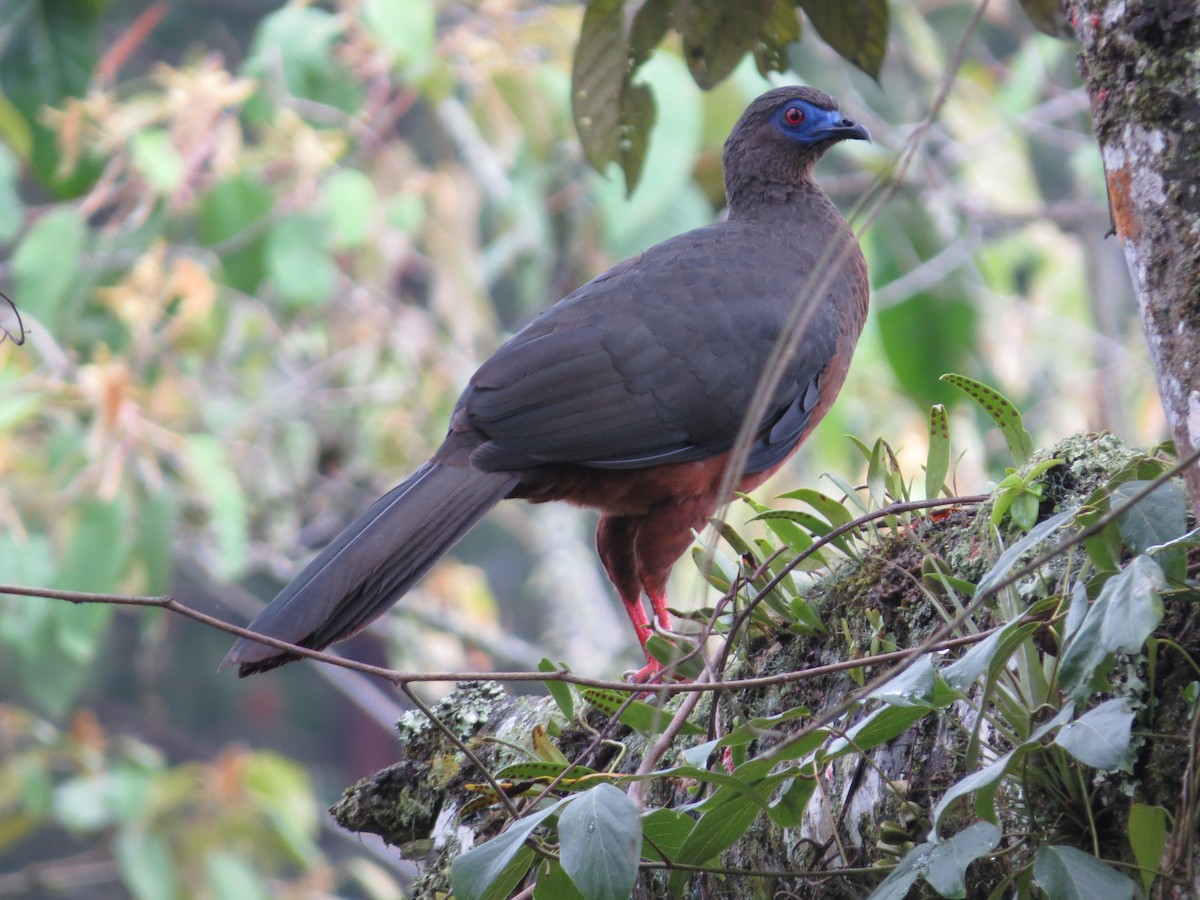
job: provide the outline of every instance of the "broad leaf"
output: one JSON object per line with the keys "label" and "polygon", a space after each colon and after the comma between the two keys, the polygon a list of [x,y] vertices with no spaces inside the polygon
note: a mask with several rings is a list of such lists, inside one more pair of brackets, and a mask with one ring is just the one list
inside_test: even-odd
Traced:
{"label": "broad leaf", "polygon": [[515,885],[515,881],[501,894],[493,893],[493,888],[524,848],[524,843],[541,823],[573,798],[565,798],[546,808],[513,822],[505,832],[485,843],[457,856],[451,865],[451,882],[455,896],[461,900],[483,900],[487,898],[507,896],[507,890]]}
{"label": "broad leaf", "polygon": [[705,864],[739,840],[762,811],[760,804],[744,796],[731,796],[727,801],[709,809],[703,814],[680,848],[676,861],[684,864],[699,865]]}
{"label": "broad leaf", "polygon": [[1133,881],[1090,855],[1071,847],[1053,845],[1041,847],[1037,852],[1034,865],[1034,881],[1050,897],[1060,900],[1131,900],[1134,894],[1135,885]]}
{"label": "broad leaf", "polygon": [[82,269],[81,261],[87,240],[86,226],[80,214],[72,208],[58,207],[40,217],[25,235],[13,254],[12,268],[15,285],[14,295],[20,302],[22,311],[35,317],[54,333],[59,327],[59,318]]}
{"label": "broad leaf", "polygon": [[654,101],[647,86],[633,83],[633,76],[665,35],[668,23],[669,5],[665,0],[648,0],[628,16],[623,0],[593,0],[586,9],[572,71],[572,111],[574,122],[587,158],[597,170],[603,172],[608,163],[616,161],[624,171],[628,194],[637,186],[655,116]]}
{"label": "broad leaf", "polygon": [[266,246],[266,271],[285,305],[290,308],[309,307],[323,304],[331,300],[336,285],[337,269],[328,246],[322,221],[313,215],[295,214],[278,221],[268,234]]}
{"label": "broad leaf", "polygon": [[799,4],[820,36],[845,59],[878,81],[886,51],[889,22],[889,8],[887,0],[799,0]]}
{"label": "broad leaf", "polygon": [[[775,0],[747,0],[733,5],[723,0],[678,0],[674,7],[673,24],[682,36],[684,55],[696,84],[706,90],[714,87],[730,75],[746,53],[750,52],[759,41],[760,25],[776,4]],[[796,26],[796,38],[800,34]]]}
{"label": "broad leaf", "polygon": [[673,809],[659,808],[645,813],[642,818],[642,829],[643,841],[642,856],[648,859],[660,860],[665,856],[669,860],[675,860],[684,842],[695,826],[696,820],[684,813]]}
{"label": "broad leaf", "polygon": [[947,685],[956,690],[964,691],[983,674],[991,669],[997,659],[1006,660],[1020,642],[1039,627],[1039,623],[1015,620],[970,648],[962,657],[938,672]]}
{"label": "broad leaf", "polygon": [[978,822],[959,832],[947,840],[936,845],[929,853],[925,873],[925,880],[945,898],[966,898],[965,874],[968,867],[975,860],[988,855],[998,846],[1003,832],[990,822]]}
{"label": "broad leaf", "polygon": [[971,793],[977,793],[974,810],[984,820],[996,824],[997,820],[994,802],[994,796],[1003,778],[1019,758],[1038,745],[1042,738],[1061,727],[1073,715],[1074,703],[1068,703],[1057,715],[1034,731],[1027,740],[986,767],[961,779],[947,791],[934,809],[933,822],[935,835],[943,815],[954,801]]}
{"label": "broad leaf", "polygon": [[1120,650],[1131,653],[1139,652],[1149,636],[1162,620],[1164,609],[1159,593],[1165,582],[1161,568],[1152,558],[1143,555],[1135,558],[1127,568],[1107,581],[1091,615],[1101,614],[1101,639],[1106,649],[1113,651]]}
{"label": "broad leaf", "polygon": [[901,673],[870,693],[870,698],[880,700],[894,706],[910,707],[919,706],[927,710],[933,701],[935,675],[930,654],[925,654],[915,660]]}
{"label": "broad leaf", "polygon": [[868,897],[867,900],[906,900],[912,887],[922,875],[929,856],[936,844],[925,842],[915,847],[907,853]]}
{"label": "broad leaf", "polygon": [[624,900],[630,896],[637,874],[642,840],[640,811],[637,804],[618,788],[608,784],[600,784],[595,788],[577,796],[560,815],[558,827],[562,867],[582,894],[590,900]]}
{"label": "broad leaf", "polygon": [[1073,513],[1068,510],[1057,514],[1039,524],[1021,539],[1003,551],[993,566],[980,580],[977,587],[976,597],[990,590],[1006,578],[1011,570],[1022,556],[1033,549],[1071,518]]}
{"label": "broad leaf", "polygon": [[[1172,579],[1181,580],[1186,577],[1186,547],[1163,548],[1184,536],[1186,529],[1186,500],[1180,487],[1171,481],[1160,485],[1117,518],[1116,525],[1123,540],[1134,554],[1144,553],[1154,547],[1162,548],[1155,553],[1156,559]],[[1120,484],[1113,489],[1110,502],[1113,507],[1120,507],[1146,487],[1149,482],[1136,480]]]}
{"label": "broad leaf", "polygon": [[1116,698],[1106,701],[1063,727],[1056,736],[1054,743],[1060,746],[1079,761],[1095,768],[1110,771],[1120,770],[1131,771],[1133,756],[1130,738],[1134,715],[1128,698]]}
{"label": "broad leaf", "polygon": [[1145,894],[1150,897],[1150,889],[1158,871],[1166,844],[1167,812],[1163,807],[1134,803],[1131,808],[1128,821],[1128,831],[1131,847],[1138,865],[1142,867],[1141,877]]}

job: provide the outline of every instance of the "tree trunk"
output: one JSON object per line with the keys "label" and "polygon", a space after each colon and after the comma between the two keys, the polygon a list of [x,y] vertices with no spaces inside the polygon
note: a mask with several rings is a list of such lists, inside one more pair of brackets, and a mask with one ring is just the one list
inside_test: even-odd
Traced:
{"label": "tree trunk", "polygon": [[[1163,405],[1181,460],[1200,448],[1200,96],[1200,6],[1186,0],[1066,0],[1068,14],[1082,45],[1080,69],[1091,99],[1093,124],[1105,168],[1113,227],[1122,244],[1132,276]],[[1193,507],[1200,508],[1200,466],[1194,464],[1184,473]]]}

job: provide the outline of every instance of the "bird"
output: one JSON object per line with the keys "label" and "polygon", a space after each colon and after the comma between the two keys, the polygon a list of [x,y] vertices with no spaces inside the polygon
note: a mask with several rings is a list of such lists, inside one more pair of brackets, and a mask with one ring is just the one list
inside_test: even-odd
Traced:
{"label": "bird", "polygon": [[[798,335],[733,483],[743,493],[760,485],[791,456],[829,408],[842,385],[869,308],[868,272],[861,248],[844,218],[812,175],[823,153],[842,140],[871,140],[867,127],[842,115],[834,98],[806,85],[772,88],[749,103],[722,148],[728,214],[723,220],[667,239],[594,278],[534,318],[479,367],[453,407],[445,441],[428,461],[369,507],[310,562],[248,626],[254,632],[318,651],[355,634],[390,608],[496,504],[505,499],[559,501],[599,510],[596,551],[638,635],[647,663],[631,680],[646,683],[662,669],[645,647],[653,628],[643,594],[660,629],[671,630],[665,587],[672,568],[721,503],[725,469],[768,359],[797,303],[809,304]],[[237,665],[240,676],[264,672],[300,657],[242,636],[219,667]]]}

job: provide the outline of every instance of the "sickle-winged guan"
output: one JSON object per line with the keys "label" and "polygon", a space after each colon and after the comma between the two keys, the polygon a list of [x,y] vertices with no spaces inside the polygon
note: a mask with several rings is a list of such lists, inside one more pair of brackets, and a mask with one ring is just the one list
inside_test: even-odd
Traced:
{"label": "sickle-winged guan", "polygon": [[[597,550],[644,646],[652,628],[641,598],[646,593],[660,626],[671,627],[664,590],[671,568],[718,506],[724,468],[767,359],[796,303],[811,303],[797,348],[774,391],[736,487],[745,492],[759,485],[790,456],[823,415],[840,389],[868,309],[866,262],[847,224],[811,175],[817,161],[835,142],[870,138],[866,128],[841,115],[833,98],[808,87],[784,87],[762,94],[744,112],[726,142],[723,159],[728,205],[728,220],[673,237],[599,276],[542,313],[495,352],[472,377],[452,413],[447,439],[431,460],[381,498],[324,549],[250,624],[251,630],[317,650],[354,634],[389,608],[500,499],[562,500],[600,510]],[[296,656],[244,638],[233,646],[221,668],[237,663],[243,677],[294,660]],[[642,680],[659,668],[648,654]]]}

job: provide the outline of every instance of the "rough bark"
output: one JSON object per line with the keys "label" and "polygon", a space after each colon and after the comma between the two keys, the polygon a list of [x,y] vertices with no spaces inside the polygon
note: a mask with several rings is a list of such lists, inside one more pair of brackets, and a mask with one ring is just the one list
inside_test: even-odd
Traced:
{"label": "rough bark", "polygon": [[[1113,227],[1122,243],[1133,281],[1168,423],[1181,459],[1200,447],[1200,91],[1200,6],[1191,0],[1065,0],[1069,18],[1081,42],[1080,69],[1091,99],[1093,123],[1106,172]],[[1200,506],[1200,466],[1192,466],[1185,475],[1193,506]]]}
{"label": "rough bark", "polygon": [[[865,756],[852,754],[825,768],[800,828],[780,828],[761,814],[742,839],[721,856],[720,864],[735,869],[795,873],[786,877],[694,876],[684,896],[843,898],[864,896],[880,878],[861,870],[888,858],[886,844],[898,852],[927,838],[930,812],[945,788],[962,778],[973,713],[966,704],[957,703],[924,715],[909,730]],[[753,640],[745,657],[736,652],[729,678],[790,672],[846,658],[848,639],[868,653],[872,638],[889,637],[902,647],[917,645],[944,621],[930,600],[921,575],[931,556],[956,577],[977,582],[995,555],[987,507],[898,529],[855,565],[847,563],[813,585],[809,594],[821,610],[829,631],[808,639],[784,632]],[[398,763],[350,788],[331,812],[348,830],[378,834],[424,865],[412,895],[433,898],[449,891],[449,865],[456,855],[495,835],[508,819],[498,806],[478,803],[480,775],[424,718],[411,713],[397,725],[401,738]],[[553,732],[555,745],[571,760],[598,770],[633,773],[646,751],[642,738],[624,727],[608,733],[609,741],[581,758],[608,717],[596,708],[584,711],[584,722],[565,722],[549,698],[513,697],[491,685],[462,686],[436,709],[440,718],[472,745],[490,771],[527,758],[514,748],[531,746],[535,728]],[[1095,783],[1092,814],[1107,858],[1132,861],[1124,825],[1131,800],[1176,810],[1188,765],[1186,742],[1188,708],[1184,688],[1196,676],[1178,654],[1160,653],[1148,689],[1144,654],[1119,661],[1139,702],[1153,707],[1163,740],[1146,740],[1131,773],[1109,773]],[[1065,461],[1049,473],[1041,513],[1076,508],[1137,456],[1112,436],[1083,436],[1063,441],[1048,454]],[[734,712],[744,720],[802,706],[828,710],[856,686],[845,672],[807,681],[730,694],[722,701],[724,721]],[[1028,863],[1028,847],[997,861],[977,861],[969,871],[968,896],[986,896],[1009,872]],[[1200,646],[1200,606],[1175,602],[1160,629],[1194,654]],[[646,806],[677,808],[696,800],[695,784],[678,778],[658,778],[645,796]],[[1027,604],[1070,563],[1064,559],[1015,587]],[[671,895],[663,872],[643,871],[633,896],[666,900]],[[1015,795],[1000,814],[1007,833],[1022,834],[1031,828],[1023,805]],[[1059,823],[1070,816],[1054,796],[1027,798],[1045,821]],[[942,829],[951,834],[974,819],[965,802]],[[680,750],[705,738],[679,739],[662,764],[676,764]],[[1192,848],[1181,828],[1185,856],[1173,864],[1186,869]],[[707,722],[707,698],[691,719]],[[833,874],[842,868],[858,868],[852,877]],[[868,611],[877,615],[878,632],[868,624]],[[1056,839],[1071,841],[1070,829]]]}

